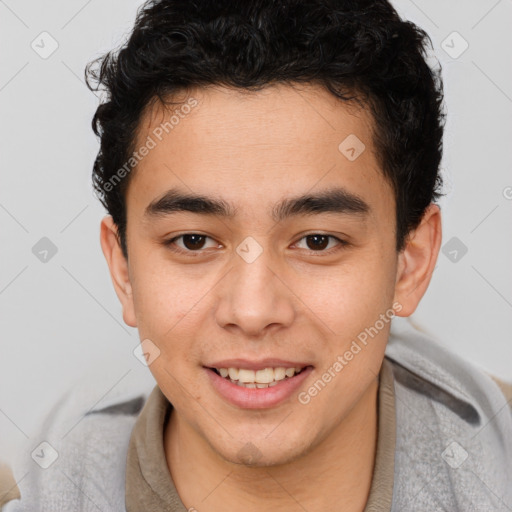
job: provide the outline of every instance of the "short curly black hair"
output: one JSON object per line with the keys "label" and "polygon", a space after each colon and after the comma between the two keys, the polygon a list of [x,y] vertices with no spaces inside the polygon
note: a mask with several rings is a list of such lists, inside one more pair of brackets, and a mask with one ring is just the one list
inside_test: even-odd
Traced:
{"label": "short curly black hair", "polygon": [[107,98],[96,110],[92,123],[95,134],[100,137],[100,149],[93,165],[93,182],[96,193],[116,224],[123,253],[127,259],[125,194],[131,174],[122,173],[123,179],[118,186],[112,186],[112,178],[129,160],[134,150],[138,127],[145,108],[157,98],[165,104],[178,93],[196,87],[218,85],[256,91],[268,85],[301,83],[321,85],[339,99],[364,105],[371,113],[374,121],[373,140],[381,170],[393,187],[396,207],[396,249],[402,251],[408,233],[418,226],[427,207],[442,195],[440,170],[445,115],[443,111],[443,86],[440,63],[435,70],[427,64],[428,50],[432,43],[428,35],[413,23],[401,19],[391,4],[384,0],[150,0],[139,8],[134,28],[125,44],[88,64],[85,71],[86,81],[91,91],[104,90]]}

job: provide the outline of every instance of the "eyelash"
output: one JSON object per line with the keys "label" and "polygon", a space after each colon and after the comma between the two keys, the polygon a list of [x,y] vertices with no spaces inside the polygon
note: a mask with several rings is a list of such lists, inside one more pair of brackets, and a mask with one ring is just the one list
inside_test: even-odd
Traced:
{"label": "eyelash", "polygon": [[[192,233],[185,233],[172,238],[163,242],[163,245],[167,247],[172,251],[178,254],[196,257],[202,254],[206,250],[200,249],[196,251],[182,249],[175,246],[175,241],[187,235],[196,235],[207,238],[212,238],[206,235],[190,232]],[[321,233],[310,233],[303,236],[295,243],[297,243],[310,236],[318,235],[325,236],[338,242],[339,242],[336,247],[325,250],[305,250],[315,256],[329,254],[329,255],[342,249],[349,244],[349,243],[333,235]]]}

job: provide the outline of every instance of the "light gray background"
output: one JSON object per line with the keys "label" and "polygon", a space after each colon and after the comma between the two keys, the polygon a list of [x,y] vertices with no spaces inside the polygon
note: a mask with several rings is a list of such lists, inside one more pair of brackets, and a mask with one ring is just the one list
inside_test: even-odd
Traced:
{"label": "light gray background", "polygon": [[[110,389],[125,378],[152,383],[150,372],[132,354],[138,342],[138,333],[124,324],[99,243],[99,224],[104,212],[92,192],[90,172],[99,145],[89,126],[99,99],[82,83],[85,63],[120,43],[130,30],[140,1],[61,0],[50,2],[0,0],[0,106],[1,110],[0,197],[0,312],[2,337],[0,356],[0,458],[11,459],[21,443],[29,442],[51,406],[76,380],[96,374],[109,384],[96,399],[105,400]],[[443,166],[447,196],[442,200],[444,245],[454,236],[469,249],[466,255],[440,255],[429,291],[412,319],[419,326],[437,336],[447,346],[493,374],[512,381],[512,270],[512,150],[512,81],[511,60],[512,38],[512,1],[492,0],[402,0],[394,2],[401,15],[425,29],[432,38],[435,54],[443,67],[448,115]],[[37,259],[31,249],[44,236],[56,245],[58,252],[46,264]],[[42,32],[47,31],[58,44],[58,49],[45,60],[30,46],[34,42],[48,51],[52,43]],[[470,47],[456,59],[465,42],[452,32],[457,31]]]}

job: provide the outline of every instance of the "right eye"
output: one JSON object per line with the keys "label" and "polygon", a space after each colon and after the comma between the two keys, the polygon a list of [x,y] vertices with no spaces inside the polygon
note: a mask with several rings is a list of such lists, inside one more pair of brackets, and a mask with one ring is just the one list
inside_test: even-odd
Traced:
{"label": "right eye", "polygon": [[[208,239],[214,240],[207,236],[196,233],[186,233],[172,238],[164,242],[164,245],[170,248],[171,250],[180,254],[186,254],[202,252],[201,249],[203,249],[205,244],[205,240]],[[182,239],[182,245],[177,244],[178,239]],[[196,256],[195,254],[192,256]]]}

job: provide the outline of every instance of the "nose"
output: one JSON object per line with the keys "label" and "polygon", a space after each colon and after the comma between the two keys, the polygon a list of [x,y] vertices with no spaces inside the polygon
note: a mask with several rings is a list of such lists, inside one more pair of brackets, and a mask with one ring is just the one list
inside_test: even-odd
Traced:
{"label": "nose", "polygon": [[247,337],[262,337],[269,331],[287,327],[291,325],[296,314],[293,300],[294,296],[287,282],[283,271],[279,271],[279,266],[272,263],[270,251],[264,251],[255,261],[248,262],[241,258],[235,262],[235,266],[219,284],[218,292],[220,296],[217,303],[216,318],[218,325],[233,332],[238,330]]}

